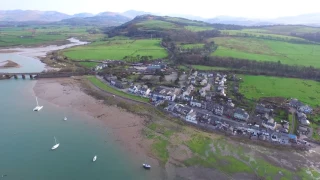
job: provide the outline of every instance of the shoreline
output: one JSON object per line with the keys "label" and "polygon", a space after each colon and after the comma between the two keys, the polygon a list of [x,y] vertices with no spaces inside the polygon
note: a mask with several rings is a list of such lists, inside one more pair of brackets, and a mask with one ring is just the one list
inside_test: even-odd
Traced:
{"label": "shoreline", "polygon": [[[116,143],[120,145],[131,157],[138,159],[141,163],[145,161],[145,157],[148,156],[148,162],[153,167],[159,169],[164,168],[160,166],[159,161],[150,154],[149,144],[144,138],[141,133],[144,127],[145,117],[142,117],[115,106],[107,105],[102,100],[98,100],[94,97],[85,93],[81,84],[81,78],[56,78],[52,79],[38,79],[33,89],[34,92],[37,97],[60,107],[68,107],[80,114],[83,113],[88,116],[102,122],[112,133],[115,139]],[[163,172],[159,173],[163,176]],[[158,173],[160,172],[154,171]]]}
{"label": "shoreline", "polygon": [[42,58],[46,57],[48,53],[53,51],[60,50],[76,46],[83,45],[90,43],[91,42],[87,42],[81,41],[75,38],[70,38],[65,41],[69,41],[69,43],[61,45],[54,45],[50,44],[46,45],[40,45],[33,47],[14,47],[4,48],[0,48],[0,53],[6,53],[11,54],[11,53],[23,56],[35,58],[40,60]]}

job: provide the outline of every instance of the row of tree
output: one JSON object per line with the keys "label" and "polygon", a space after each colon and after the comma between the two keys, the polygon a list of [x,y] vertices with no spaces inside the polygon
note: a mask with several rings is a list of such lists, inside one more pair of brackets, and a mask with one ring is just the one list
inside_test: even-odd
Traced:
{"label": "row of tree", "polygon": [[176,56],[176,60],[175,58],[177,64],[195,64],[211,66],[215,66],[231,68],[230,72],[243,74],[242,73],[257,75],[263,75],[278,76],[296,78],[311,79],[320,81],[320,69],[315,68],[311,66],[308,67],[302,66],[291,65],[283,64],[279,61],[278,62],[262,61],[248,60],[232,58],[220,57],[200,56],[202,55],[196,54],[192,55],[188,54],[180,54]]}

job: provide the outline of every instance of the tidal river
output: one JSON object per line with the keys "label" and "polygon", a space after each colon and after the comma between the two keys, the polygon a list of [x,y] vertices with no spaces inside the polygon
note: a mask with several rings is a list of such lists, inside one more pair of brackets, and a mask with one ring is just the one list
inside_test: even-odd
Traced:
{"label": "tidal river", "polygon": [[[0,80],[0,178],[11,180],[33,180],[37,179],[42,180],[51,180],[62,179],[71,180],[108,179],[112,180],[119,179],[153,179],[152,173],[141,168],[141,162],[131,156],[121,148],[117,144],[110,134],[107,127],[101,122],[85,115],[77,113],[71,109],[59,107],[43,100],[39,98],[39,103],[45,107],[39,112],[33,112],[32,110],[36,105],[35,96],[33,90],[36,80],[31,80],[27,78],[24,80],[20,79]],[[1,69],[0,72],[40,72],[44,69],[44,65],[39,60],[19,54],[0,54],[0,61],[4,61],[9,59],[18,63],[22,66],[20,69]],[[51,148],[54,144],[54,136],[60,144],[58,149],[52,152]],[[95,154],[98,157],[96,162],[91,162]],[[67,121],[62,121],[65,116],[69,117]]]}

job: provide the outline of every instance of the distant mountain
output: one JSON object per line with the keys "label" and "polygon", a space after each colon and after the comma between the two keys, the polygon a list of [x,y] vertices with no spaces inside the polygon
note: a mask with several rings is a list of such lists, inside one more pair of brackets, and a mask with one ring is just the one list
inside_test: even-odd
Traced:
{"label": "distant mountain", "polygon": [[59,22],[59,24],[74,25],[86,25],[105,26],[115,26],[120,25],[129,21],[130,19],[130,18],[123,16],[117,13],[105,12],[103,13],[99,13],[98,15],[91,17],[77,17],[66,19],[63,20]]}
{"label": "distant mountain", "polygon": [[218,16],[218,17],[210,19],[208,19],[205,21],[214,24],[229,24],[245,26],[255,26],[268,25],[272,25],[276,23],[274,23],[260,20],[256,20],[240,17],[222,16]]}
{"label": "distant mountain", "polygon": [[275,19],[274,19],[271,21],[277,23],[282,24],[296,24],[313,25],[320,25],[320,13],[315,13],[311,14],[305,14],[296,16],[286,17],[282,17]]}
{"label": "distant mountain", "polygon": [[95,15],[91,13],[77,13],[79,14],[75,14],[71,17],[79,17],[83,18],[88,17],[92,17]]}
{"label": "distant mountain", "polygon": [[122,15],[132,19],[136,17],[137,16],[148,14],[152,14],[152,13],[141,11],[131,10],[127,10],[129,11],[126,11],[120,14],[122,14]]}
{"label": "distant mountain", "polygon": [[20,22],[27,21],[44,21],[48,22],[61,21],[59,20],[70,18],[71,16],[66,14],[54,11],[46,11],[26,10],[5,10],[7,11],[0,10],[0,21],[16,21]]}

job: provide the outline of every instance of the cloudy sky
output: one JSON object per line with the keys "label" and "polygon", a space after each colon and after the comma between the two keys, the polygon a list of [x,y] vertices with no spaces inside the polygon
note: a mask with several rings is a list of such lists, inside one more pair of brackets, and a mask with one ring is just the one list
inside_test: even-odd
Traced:
{"label": "cloudy sky", "polygon": [[12,10],[16,9],[31,10],[51,10],[58,11],[69,14],[84,12],[97,13],[106,11],[119,12],[123,12],[127,10],[137,10],[165,14],[189,14],[208,18],[223,15],[244,17],[253,18],[274,18],[284,16],[291,16],[303,14],[320,12],[319,6],[320,2],[317,0],[195,0],[191,1],[181,0],[160,0],[156,1],[148,0],[3,0],[0,6],[0,10]]}

